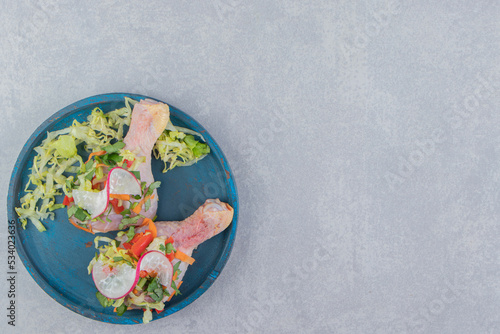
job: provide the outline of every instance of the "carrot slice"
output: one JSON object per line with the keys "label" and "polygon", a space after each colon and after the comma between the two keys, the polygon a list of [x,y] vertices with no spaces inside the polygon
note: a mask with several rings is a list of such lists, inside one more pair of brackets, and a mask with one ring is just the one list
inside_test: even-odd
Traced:
{"label": "carrot slice", "polygon": [[111,198],[115,198],[121,200],[126,200],[126,201],[130,200],[130,195],[126,194],[109,194],[110,199]]}
{"label": "carrot slice", "polygon": [[148,224],[148,222],[144,219],[140,225],[138,225],[138,227],[142,227]]}
{"label": "carrot slice", "polygon": [[145,196],[147,197],[144,197],[132,211],[137,214],[141,213],[142,207],[146,201],[151,197],[149,196]]}
{"label": "carrot slice", "polygon": [[102,150],[103,151],[92,152],[89,156],[86,162],[86,163],[89,162],[92,157],[95,156],[103,155],[107,153],[106,151]]}
{"label": "carrot slice", "polygon": [[187,263],[190,265],[192,265],[194,263],[195,259],[184,253],[178,250],[175,253],[175,258],[179,259],[179,260]]}
{"label": "carrot slice", "polygon": [[157,237],[157,230],[156,226],[152,220],[148,218],[143,219],[146,221],[146,219],[148,224],[149,230],[149,232],[150,230],[153,236],[153,239]]}
{"label": "carrot slice", "polygon": [[80,229],[89,233],[96,234],[92,231],[91,227],[89,228],[85,228],[81,226],[76,223],[70,218],[69,219],[70,223],[79,229]]}

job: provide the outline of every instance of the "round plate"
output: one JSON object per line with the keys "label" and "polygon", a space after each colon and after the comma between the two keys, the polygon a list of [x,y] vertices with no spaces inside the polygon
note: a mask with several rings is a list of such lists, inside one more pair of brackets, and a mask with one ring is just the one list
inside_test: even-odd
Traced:
{"label": "round plate", "polygon": [[[16,220],[17,252],[29,273],[43,290],[59,303],[71,310],[92,319],[115,324],[131,324],[142,323],[143,312],[139,310],[128,311],[121,317],[116,315],[111,308],[102,308],[95,295],[97,290],[86,268],[96,251],[93,244],[94,235],[77,229],[70,224],[67,219],[66,210],[56,210],[55,219],[43,221],[48,231],[40,232],[29,222],[26,229],[22,229],[14,208],[20,206],[20,199],[23,195],[35,154],[33,148],[39,145],[46,136],[47,131],[53,131],[70,126],[75,119],[82,123],[96,106],[107,112],[124,106],[124,96],[139,100],[149,97],[133,94],[115,93],[90,97],[67,106],[42,123],[25,144],[15,164],[10,183],[7,206],[9,221]],[[166,303],[165,310],[159,314],[153,311],[153,320],[165,317],[187,306],[207,290],[219,275],[229,257],[235,238],[238,215],[238,200],[235,182],[229,166],[220,148],[209,134],[200,124],[180,110],[170,105],[171,122],[178,126],[189,128],[202,134],[211,149],[211,153],[198,163],[188,167],[179,167],[162,174],[163,162],[153,158],[152,165],[154,177],[163,183],[158,190],[159,202],[157,214],[159,221],[166,220],[173,221],[182,220],[192,214],[208,198],[218,198],[234,207],[234,217],[231,225],[223,232],[200,245],[193,255],[196,261],[187,271],[181,290],[182,295],[174,296],[170,302]],[[99,235],[114,237],[117,232],[111,232]],[[63,202],[60,197],[57,202]]]}

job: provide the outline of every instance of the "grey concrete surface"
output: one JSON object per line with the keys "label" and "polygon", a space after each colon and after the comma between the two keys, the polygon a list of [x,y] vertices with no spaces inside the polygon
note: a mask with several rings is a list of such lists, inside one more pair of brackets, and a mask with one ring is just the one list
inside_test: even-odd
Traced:
{"label": "grey concrete surface", "polygon": [[[236,244],[226,268],[210,290],[185,310],[138,329],[150,332],[188,333],[500,333],[500,147],[499,78],[500,5],[498,1],[266,1],[214,0],[202,2],[176,1],[90,1],[22,0],[2,2],[0,14],[0,108],[1,112],[0,179],[3,194],[0,203],[5,226],[0,231],[2,277],[6,277],[7,219],[5,211],[8,183],[14,162],[24,143],[39,124],[62,107],[87,96],[110,92],[135,92],[165,100],[188,113],[205,126],[221,145],[236,176],[242,207]],[[138,327],[115,326],[87,319],[59,305],[40,289],[24,268],[18,268],[16,328],[7,325],[7,285],[4,278],[0,293],[0,331],[22,333],[137,333]]]}

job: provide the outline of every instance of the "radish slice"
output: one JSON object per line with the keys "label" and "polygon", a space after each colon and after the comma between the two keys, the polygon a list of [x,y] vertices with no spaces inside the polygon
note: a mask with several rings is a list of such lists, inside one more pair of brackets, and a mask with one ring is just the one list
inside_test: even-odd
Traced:
{"label": "radish slice", "polygon": [[101,214],[107,209],[108,205],[108,195],[106,189],[98,192],[86,191],[76,189],[72,191],[72,195],[74,199],[76,205],[88,211],[92,218],[98,217]]}
{"label": "radish slice", "polygon": [[96,218],[104,213],[108,207],[109,198],[109,194],[116,194],[141,195],[141,188],[140,183],[135,176],[135,175],[124,169],[119,167],[115,167],[109,172],[105,188],[98,192],[86,191],[75,189],[72,193],[76,205],[88,211],[92,219]]}
{"label": "radish slice", "polygon": [[141,195],[141,186],[135,175],[124,169],[119,167],[115,167],[108,173],[107,187],[109,187],[109,194],[118,194]]}
{"label": "radish slice", "polygon": [[162,252],[156,251],[149,251],[143,255],[140,259],[138,263],[138,273],[143,270],[150,272],[156,272],[160,283],[164,286],[170,287],[173,275],[173,268],[172,264],[168,259]]}
{"label": "radish slice", "polygon": [[139,271],[131,267],[127,264],[121,264],[111,269],[99,260],[93,265],[92,275],[94,282],[98,290],[106,297],[112,299],[119,299],[124,297],[132,291],[136,285],[139,279]]}

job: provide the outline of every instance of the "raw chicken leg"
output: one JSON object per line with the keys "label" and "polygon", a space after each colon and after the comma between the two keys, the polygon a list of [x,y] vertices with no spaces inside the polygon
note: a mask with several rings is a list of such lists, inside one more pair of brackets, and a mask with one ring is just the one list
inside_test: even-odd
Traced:
{"label": "raw chicken leg", "polygon": [[[205,203],[196,210],[191,216],[180,222],[172,221],[163,221],[155,222],[158,236],[172,237],[174,240],[174,247],[190,256],[195,248],[202,243],[223,231],[229,226],[233,218],[234,211],[232,207],[226,203],[222,202],[218,199],[207,199]],[[179,266],[181,273],[174,283],[178,284],[181,281],[188,267],[188,263],[182,262]],[[142,227],[137,229],[136,233],[144,232],[148,227]],[[173,293],[173,289],[169,287],[169,293]],[[180,260],[174,259],[173,265]]]}
{"label": "raw chicken leg", "polygon": [[[140,178],[142,182],[146,182],[148,186],[155,181],[151,169],[151,154],[156,141],[166,127],[169,120],[169,108],[166,104],[148,99],[141,101],[134,106],[130,127],[126,136],[124,139],[125,149],[135,153],[136,157],[146,157],[146,162],[139,164],[137,169],[140,173]],[[112,211],[107,217],[108,221],[106,219],[95,221],[90,223],[94,232],[105,232],[118,230],[123,216]],[[140,214],[148,218],[152,219],[156,214],[158,203],[158,197],[156,188],[151,197],[151,206],[146,212],[143,208]],[[143,222],[142,218],[137,223],[138,226]]]}

